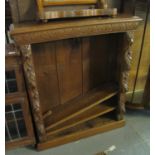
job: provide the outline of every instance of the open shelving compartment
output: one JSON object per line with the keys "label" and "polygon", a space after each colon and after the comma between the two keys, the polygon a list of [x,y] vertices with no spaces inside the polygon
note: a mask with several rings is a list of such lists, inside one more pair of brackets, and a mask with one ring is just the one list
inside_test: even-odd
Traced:
{"label": "open shelving compartment", "polygon": [[78,125],[76,125],[68,129],[67,129],[48,137],[49,142],[48,140],[46,143],[46,145],[42,144],[38,145],[38,148],[41,150],[45,148],[52,147],[54,147],[58,145],[64,144],[68,142],[78,140],[82,138],[94,135],[98,133],[104,132],[117,128],[121,127],[125,125],[125,121],[124,120],[118,121],[116,121],[115,114],[115,110],[112,111],[107,113],[90,120],[82,123]]}
{"label": "open shelving compartment", "polygon": [[[45,129],[47,138],[47,140],[37,145],[38,149],[46,148],[49,142],[50,147],[60,144],[66,143],[72,136],[76,140],[80,135],[87,136],[87,132],[97,133],[123,126],[125,122],[124,120],[117,120],[117,116],[119,95],[119,84],[117,75],[118,71],[117,57],[119,53],[118,45],[119,45],[118,39],[123,38],[123,34],[107,34],[109,35],[91,36],[93,37],[64,40],[53,42],[48,43],[44,43],[44,45],[36,44],[32,45],[34,65],[37,75],[42,74],[41,68],[49,73],[50,72],[46,68],[49,63],[41,62],[38,63],[37,59],[41,59],[43,55],[39,54],[43,49],[47,49],[43,57],[53,57],[52,60],[55,62],[57,71],[56,78],[57,85],[59,97],[58,103],[55,105],[52,100],[48,101],[48,105],[44,104],[46,100],[42,100],[41,105],[43,112]],[[44,87],[46,90],[47,86],[53,93],[56,88],[50,87],[49,80],[46,86],[40,87],[41,82],[45,81],[45,78],[40,77],[36,77],[39,91],[41,95]],[[63,71],[58,67],[63,65]],[[76,75],[75,79],[72,79],[74,75]],[[53,50],[48,50],[52,47]],[[113,118],[108,116],[113,115]],[[92,125],[90,126],[87,124],[91,124],[92,121]],[[54,58],[52,53],[54,53]],[[43,99],[46,97],[44,95]],[[40,98],[42,97],[40,94]]]}
{"label": "open shelving compartment", "polygon": [[[126,124],[124,120],[117,120],[117,110],[116,103],[118,99],[118,92],[115,86],[113,85],[108,85],[100,88],[103,88],[101,89],[96,89],[87,94],[86,96],[81,99],[76,100],[75,104],[72,103],[74,102],[69,103],[68,107],[71,107],[72,110],[69,109],[66,114],[60,115],[58,111],[57,110],[58,113],[54,115],[55,112],[53,112],[53,119],[51,116],[49,120],[53,123],[47,123],[46,131],[47,133],[47,141],[44,143],[38,144],[38,149],[41,150],[50,147],[54,147],[61,144],[65,144],[66,143],[74,140],[74,141],[84,137],[87,137],[91,135],[95,135],[97,133],[103,132],[111,130],[115,128],[121,127]],[[79,104],[79,108],[77,109],[72,105]],[[83,105],[84,100],[87,104]],[[85,101],[86,97],[87,98],[87,102]],[[47,125],[50,124],[49,126]]]}
{"label": "open shelving compartment", "polygon": [[[65,122],[71,121],[73,119],[79,120],[86,116],[83,115],[86,111],[90,116],[94,114],[92,113],[97,111],[97,112],[101,113],[102,110],[104,110],[104,108],[107,112],[113,107],[111,107],[107,105],[103,105],[99,104],[107,100],[117,94],[117,90],[111,86],[102,87],[97,89],[95,89],[83,97],[74,101],[64,106],[61,106],[58,110],[57,108],[53,109],[53,114],[52,112],[53,117],[51,117],[49,116],[47,120],[45,120],[46,131],[48,131],[56,126],[60,125]],[[60,113],[65,109],[65,113]],[[103,109],[101,110],[98,109]],[[81,116],[82,114],[82,117],[79,116]],[[67,105],[67,109],[66,107]]]}
{"label": "open shelving compartment", "polygon": [[100,116],[111,112],[116,110],[115,105],[111,103],[115,101],[114,100],[115,97],[112,98],[107,101],[103,102],[97,102],[99,103],[95,105],[91,104],[93,105],[90,104],[89,108],[87,107],[84,109],[80,109],[79,111],[75,111],[77,112],[75,116],[74,117],[68,114],[67,114],[68,118],[69,119],[66,119],[67,117],[64,117],[65,119],[61,119],[61,123],[57,124],[58,125],[53,124],[50,127],[46,128],[47,134],[48,135],[50,136],[55,134],[58,133],[62,132],[67,129],[69,129],[73,127],[91,120]]}

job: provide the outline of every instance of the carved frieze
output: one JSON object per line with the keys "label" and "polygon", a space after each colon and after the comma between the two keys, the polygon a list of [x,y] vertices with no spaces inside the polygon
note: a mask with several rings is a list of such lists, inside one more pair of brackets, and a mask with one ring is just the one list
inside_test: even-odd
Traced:
{"label": "carved frieze", "polygon": [[37,30],[31,31],[31,27],[27,27],[28,29],[25,33],[23,29],[23,32],[19,33],[15,31],[12,31],[12,35],[17,44],[28,44],[45,42],[59,40],[71,38],[83,37],[88,36],[98,35],[112,33],[125,32],[127,31],[136,29],[139,24],[140,20],[139,18],[136,18],[132,20],[119,21],[121,20],[117,19],[109,19],[108,22],[102,22],[105,21],[99,22],[97,19],[96,23],[96,25],[94,21],[89,23],[90,22],[86,22],[84,25],[82,21],[80,26],[80,24],[72,26],[71,24],[68,26],[61,27],[63,26],[56,28],[50,28],[50,25],[48,25],[47,29],[44,29],[44,27],[41,27],[41,28]]}

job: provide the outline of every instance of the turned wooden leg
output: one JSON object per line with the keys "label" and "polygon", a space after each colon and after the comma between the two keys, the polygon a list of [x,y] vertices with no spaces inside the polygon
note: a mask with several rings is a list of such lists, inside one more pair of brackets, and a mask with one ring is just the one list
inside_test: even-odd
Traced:
{"label": "turned wooden leg", "polygon": [[45,130],[43,121],[41,109],[40,104],[39,95],[36,82],[35,70],[34,69],[32,55],[31,46],[29,45],[22,45],[24,46],[20,46],[20,50],[22,55],[23,65],[26,79],[28,90],[29,95],[32,109],[33,119],[34,117],[35,124],[37,131],[38,136],[40,141],[44,141],[46,138]]}

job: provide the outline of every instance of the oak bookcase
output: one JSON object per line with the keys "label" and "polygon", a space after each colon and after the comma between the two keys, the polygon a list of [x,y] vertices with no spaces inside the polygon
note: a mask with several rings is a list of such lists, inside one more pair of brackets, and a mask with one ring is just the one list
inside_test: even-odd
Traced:
{"label": "oak bookcase", "polygon": [[20,50],[26,78],[28,91],[32,107],[34,121],[37,131],[37,148],[40,150],[66,143],[116,128],[121,127],[125,125],[123,114],[125,110],[124,106],[125,100],[125,92],[127,91],[128,87],[127,81],[130,68],[131,52],[130,48],[133,42],[133,32],[138,26],[141,20],[139,17],[122,15],[119,15],[114,18],[109,17],[105,18],[100,17],[96,18],[64,20],[54,21],[47,23],[17,24],[12,31],[11,34]]}

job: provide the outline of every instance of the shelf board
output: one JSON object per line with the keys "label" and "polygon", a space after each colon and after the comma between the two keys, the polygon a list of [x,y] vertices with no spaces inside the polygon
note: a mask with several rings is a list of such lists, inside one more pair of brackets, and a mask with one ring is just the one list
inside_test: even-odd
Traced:
{"label": "shelf board", "polygon": [[102,104],[100,104],[96,106],[95,107],[90,109],[91,110],[86,110],[88,111],[81,113],[83,114],[78,115],[67,121],[66,121],[63,123],[57,126],[51,130],[50,129],[47,133],[48,136],[51,135],[58,133],[64,130],[68,129],[77,125],[85,122],[95,118],[102,115],[112,111],[116,108],[114,107]]}
{"label": "shelf board", "polygon": [[105,101],[109,99],[117,94],[117,90],[116,85],[112,84],[107,84],[102,87],[95,89],[91,91],[86,95],[82,97],[79,99],[73,101],[67,104],[65,104],[61,106],[58,107],[60,108],[54,108],[52,111],[52,115],[44,120],[45,122],[45,126],[47,131],[56,126],[78,115],[88,110]]}
{"label": "shelf board", "polygon": [[113,119],[106,117],[98,117],[92,120],[76,126],[72,128],[68,129],[65,131],[55,135],[51,137],[52,136],[48,136],[48,140],[45,142],[44,142],[37,144],[37,149],[40,150],[48,149],[49,148],[64,144],[81,139],[82,138],[88,137],[94,135],[98,133],[104,132],[117,128],[119,128],[125,125],[125,121],[124,120],[116,121]]}

